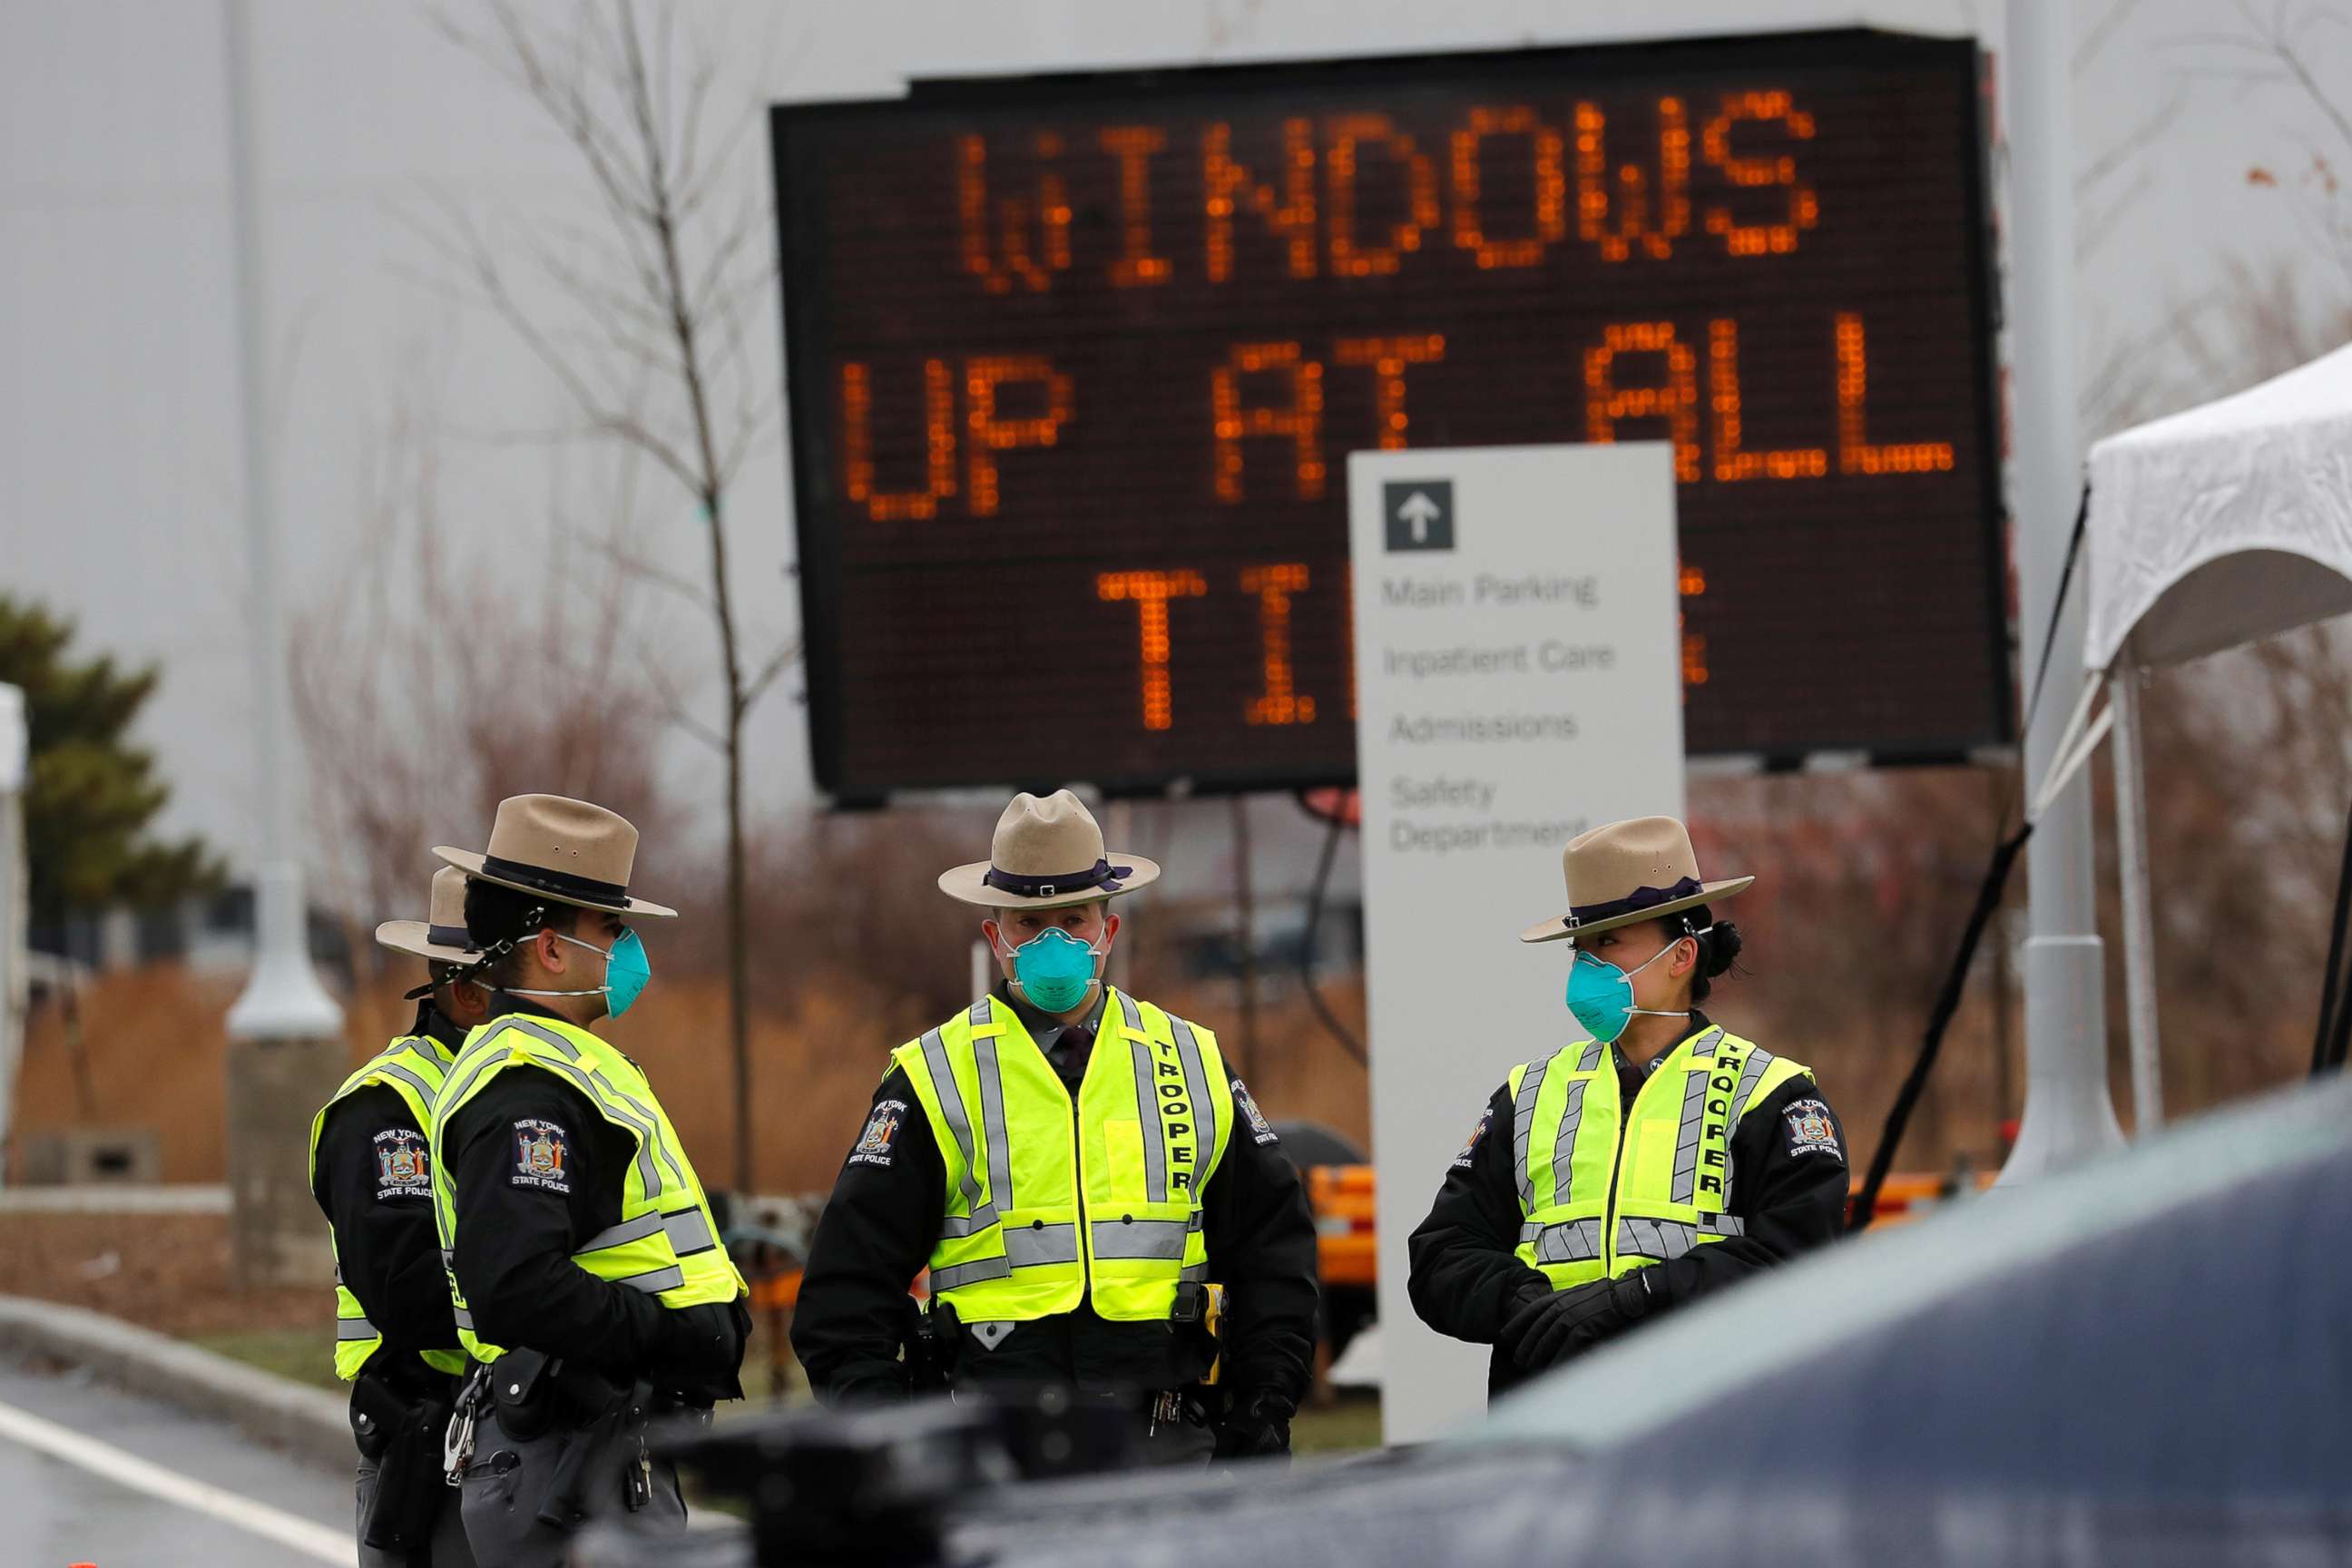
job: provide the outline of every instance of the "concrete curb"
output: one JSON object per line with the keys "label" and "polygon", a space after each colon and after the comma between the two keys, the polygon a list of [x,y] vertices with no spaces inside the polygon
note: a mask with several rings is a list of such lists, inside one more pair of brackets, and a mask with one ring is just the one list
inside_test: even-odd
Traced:
{"label": "concrete curb", "polygon": [[26,1298],[0,1296],[0,1355],[40,1358],[87,1370],[94,1376],[132,1393],[162,1400],[187,1412],[225,1420],[251,1438],[324,1468],[348,1470],[356,1460],[345,1402],[334,1394],[282,1378],[129,1323],[79,1308]]}

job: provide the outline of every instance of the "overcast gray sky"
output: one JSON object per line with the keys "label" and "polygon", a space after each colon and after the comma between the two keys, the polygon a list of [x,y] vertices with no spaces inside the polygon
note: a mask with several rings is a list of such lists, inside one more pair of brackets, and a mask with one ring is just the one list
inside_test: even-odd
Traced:
{"label": "overcast gray sky", "polygon": [[[142,728],[176,787],[170,825],[202,831],[243,862],[266,825],[254,821],[221,10],[209,0],[0,0],[0,584],[78,616],[88,645],[164,663],[166,682]],[[277,492],[292,596],[315,604],[352,573],[390,421],[404,407],[461,432],[546,428],[564,422],[566,405],[503,326],[416,281],[434,264],[401,218],[430,194],[488,213],[563,219],[584,210],[567,153],[515,95],[438,35],[419,9],[372,0],[256,0],[257,121],[264,171]],[[2000,0],[1841,5],[1779,0],[1517,2],[1513,0],[1160,0],[1156,2],[887,0],[855,6],[706,1],[685,9],[689,27],[720,41],[737,102],[891,93],[908,75],[1444,48],[1857,23],[1999,37]],[[2076,112],[2081,165],[2131,149],[2093,188],[2095,237],[2079,277],[2084,360],[2151,331],[2242,259],[2261,267],[2304,257],[2313,301],[2346,299],[2346,277],[2297,217],[2298,171],[2336,132],[2290,89],[2214,76],[2243,58],[2196,35],[2246,29],[2229,0],[2082,1]],[[551,484],[576,496],[610,479],[597,462],[458,434],[441,445],[444,521],[485,574],[520,571],[547,542]],[[738,583],[756,639],[790,636],[792,527],[781,442],[750,462],[735,504]],[[772,700],[754,719],[755,780],[763,810],[806,804],[801,708]],[[707,668],[708,631],[688,615],[652,604],[650,631],[688,671]],[[2352,104],[2352,27],[2311,34],[2324,84]],[[750,329],[755,379],[773,388],[781,376],[772,292]],[[692,523],[665,493],[643,514],[646,535],[692,549]],[[758,200],[768,178],[764,136],[752,135],[733,170],[740,190]],[[711,787],[708,754],[681,742],[668,759],[684,788]],[[2257,163],[2284,175],[2276,186],[2247,181]]]}

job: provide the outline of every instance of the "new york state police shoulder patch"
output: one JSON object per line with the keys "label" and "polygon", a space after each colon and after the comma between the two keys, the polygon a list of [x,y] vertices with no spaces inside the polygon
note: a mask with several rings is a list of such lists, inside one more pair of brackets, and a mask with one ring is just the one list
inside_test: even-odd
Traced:
{"label": "new york state police shoulder patch", "polygon": [[511,1185],[566,1194],[572,1191],[567,1167],[570,1135],[562,1125],[541,1119],[522,1119],[514,1123],[516,1159],[509,1179]]}
{"label": "new york state police shoulder patch", "polygon": [[910,1109],[907,1102],[895,1099],[885,1099],[875,1103],[860,1137],[848,1158],[847,1164],[887,1168],[892,1164],[895,1153],[895,1138]]}
{"label": "new york state police shoulder patch", "polygon": [[1835,1121],[1828,1107],[1818,1099],[1806,1098],[1791,1102],[1784,1112],[1789,1142],[1789,1152],[1791,1156],[1824,1154],[1841,1163],[1844,1162]]}
{"label": "new york state police shoulder patch", "polygon": [[378,1131],[372,1139],[377,1171],[377,1199],[431,1198],[429,1150],[425,1135],[412,1127],[390,1127]]}
{"label": "new york state police shoulder patch", "polygon": [[1230,1081],[1230,1090],[1234,1104],[1242,1112],[1250,1125],[1255,1145],[1264,1146],[1277,1143],[1276,1135],[1246,1088],[1237,1077]]}
{"label": "new york state police shoulder patch", "polygon": [[1491,1104],[1485,1111],[1452,1163],[1454,1169],[1474,1170],[1475,1151],[1488,1131],[1493,1116]]}

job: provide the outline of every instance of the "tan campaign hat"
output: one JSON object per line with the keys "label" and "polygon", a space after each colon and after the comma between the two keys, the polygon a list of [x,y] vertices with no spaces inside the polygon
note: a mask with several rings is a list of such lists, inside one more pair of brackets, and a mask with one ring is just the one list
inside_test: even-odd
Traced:
{"label": "tan campaign hat", "polygon": [[1066,788],[1042,799],[1025,792],[1015,795],[995,826],[990,859],[955,867],[937,879],[940,889],[966,903],[992,909],[1047,909],[1092,901],[1139,889],[1160,878],[1161,868],[1149,859],[1125,852],[1107,853],[1098,824],[1082,802]]}
{"label": "tan campaign hat", "polygon": [[427,921],[390,921],[377,926],[374,938],[380,945],[433,962],[469,965],[482,956],[472,945],[465,926],[464,909],[467,877],[458,869],[446,867],[435,872],[431,882]]}
{"label": "tan campaign hat", "polygon": [[437,845],[433,854],[473,878],[573,905],[644,917],[674,918],[676,910],[632,897],[627,889],[638,841],[637,829],[619,814],[593,804],[549,794],[510,796],[499,805],[486,854]]}
{"label": "tan campaign hat", "polygon": [[1745,891],[1756,881],[1752,876],[1706,883],[1700,878],[1696,858],[1684,823],[1666,816],[1610,823],[1574,837],[1563,851],[1563,871],[1570,910],[1567,915],[1542,921],[1521,933],[1524,943],[1575,938],[1668,915]]}

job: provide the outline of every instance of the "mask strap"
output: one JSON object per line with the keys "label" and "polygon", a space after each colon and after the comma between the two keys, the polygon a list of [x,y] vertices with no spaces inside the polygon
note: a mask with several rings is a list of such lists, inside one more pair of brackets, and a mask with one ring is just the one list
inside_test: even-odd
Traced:
{"label": "mask strap", "polygon": [[[1661,948],[1656,953],[1632,971],[1624,972],[1630,984],[1632,974],[1637,973],[1670,952],[1685,939],[1696,940],[1707,934],[1715,929],[1713,925],[1694,931],[1686,926],[1683,936]],[[1692,1014],[1687,1010],[1676,1011],[1650,1009],[1629,1006],[1623,1010],[1627,1015],[1688,1018]]]}
{"label": "mask strap", "polygon": [[[502,994],[511,995],[548,997],[601,994],[609,995],[611,989],[609,982],[604,984],[589,988],[572,990],[552,990],[497,987]],[[558,931],[547,931],[560,942],[569,942],[604,955],[610,963],[613,952]],[[498,944],[497,952],[511,951],[517,941],[538,934],[535,927],[520,937]],[[533,911],[535,916],[544,911]]]}
{"label": "mask strap", "polygon": [[[1014,958],[1021,950],[1057,932],[1068,936],[1057,927],[1041,932],[1025,942],[1000,950],[992,941],[992,952],[1001,960]],[[1107,955],[1109,933],[1106,925],[1101,945],[1088,943],[1083,944],[1090,954],[1098,959]],[[1002,922],[996,922],[1000,938],[1003,930]],[[1068,937],[1071,941],[1076,941],[1076,937]]]}

